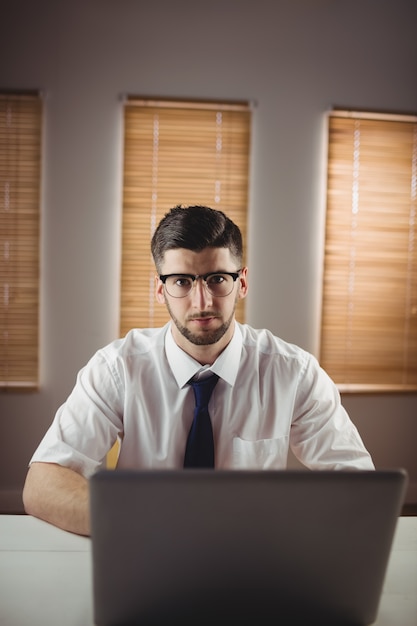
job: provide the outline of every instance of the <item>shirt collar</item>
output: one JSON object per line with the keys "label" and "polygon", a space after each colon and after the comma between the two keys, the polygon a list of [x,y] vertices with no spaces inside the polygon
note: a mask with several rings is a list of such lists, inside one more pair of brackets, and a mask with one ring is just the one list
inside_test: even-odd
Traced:
{"label": "shirt collar", "polygon": [[[179,387],[181,388],[203,368],[200,364],[177,345],[172,335],[171,325],[168,325],[165,340],[165,350],[168,362]],[[238,323],[236,322],[233,336],[230,342],[209,369],[233,387],[237,376],[240,361],[242,346],[242,334]]]}

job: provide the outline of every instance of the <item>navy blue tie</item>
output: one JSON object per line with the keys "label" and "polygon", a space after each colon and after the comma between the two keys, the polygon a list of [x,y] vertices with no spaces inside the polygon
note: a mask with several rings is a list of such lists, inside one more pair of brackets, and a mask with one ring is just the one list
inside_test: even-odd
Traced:
{"label": "navy blue tie", "polygon": [[195,396],[195,406],[193,422],[188,437],[184,460],[184,468],[214,468],[214,441],[211,421],[208,410],[208,404],[213,390],[218,380],[218,375],[213,375],[204,379],[197,381],[191,381],[190,384],[193,388]]}

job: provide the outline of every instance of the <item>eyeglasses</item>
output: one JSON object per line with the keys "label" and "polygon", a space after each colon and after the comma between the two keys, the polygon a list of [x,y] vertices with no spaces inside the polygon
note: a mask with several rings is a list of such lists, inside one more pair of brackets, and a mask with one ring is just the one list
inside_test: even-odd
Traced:
{"label": "eyeglasses", "polygon": [[202,279],[205,287],[210,294],[216,297],[223,297],[227,296],[232,292],[234,285],[242,270],[235,272],[222,272],[208,273],[203,275],[181,274],[176,274],[160,275],[159,277],[165,287],[168,294],[173,297],[177,298],[181,298],[190,294],[193,288],[194,284],[198,279]]}

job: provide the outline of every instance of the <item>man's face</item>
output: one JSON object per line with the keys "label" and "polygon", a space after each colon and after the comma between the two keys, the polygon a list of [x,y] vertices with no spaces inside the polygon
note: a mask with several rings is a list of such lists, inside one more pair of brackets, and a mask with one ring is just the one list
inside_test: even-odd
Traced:
{"label": "man's face", "polygon": [[241,274],[233,285],[233,289],[229,295],[222,297],[213,296],[207,289],[202,279],[193,282],[193,288],[189,294],[181,298],[171,297],[158,277],[156,289],[157,300],[161,303],[165,303],[174,324],[173,329],[174,340],[188,353],[193,354],[193,346],[215,346],[218,353],[227,345],[233,334],[236,303],[238,299],[246,296],[247,288],[247,283],[246,279],[247,269],[238,267],[228,248],[207,248],[198,253],[183,248],[168,250],[165,254],[161,274],[183,274],[202,275],[212,272],[235,272],[242,269]]}

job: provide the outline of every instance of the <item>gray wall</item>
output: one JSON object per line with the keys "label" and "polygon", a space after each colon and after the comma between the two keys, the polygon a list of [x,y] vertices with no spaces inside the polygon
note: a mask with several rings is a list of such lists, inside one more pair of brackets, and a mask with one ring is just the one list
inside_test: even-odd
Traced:
{"label": "gray wall", "polygon": [[[76,372],[97,348],[113,339],[118,332],[122,118],[121,97],[125,93],[189,98],[248,99],[256,102],[253,124],[249,238],[250,294],[247,301],[249,322],[257,327],[269,327],[273,332],[317,354],[323,234],[323,113],[334,105],[401,112],[417,112],[417,3],[412,0],[157,0],[144,2],[140,0],[16,0],[3,4],[0,23],[0,88],[41,88],[45,93],[45,108],[42,237],[41,388],[36,394],[0,393],[0,505],[11,510],[18,506],[27,463],[58,407],[72,388]],[[417,394],[345,396],[344,401],[378,466],[405,466],[411,475],[408,501],[417,501]]]}

